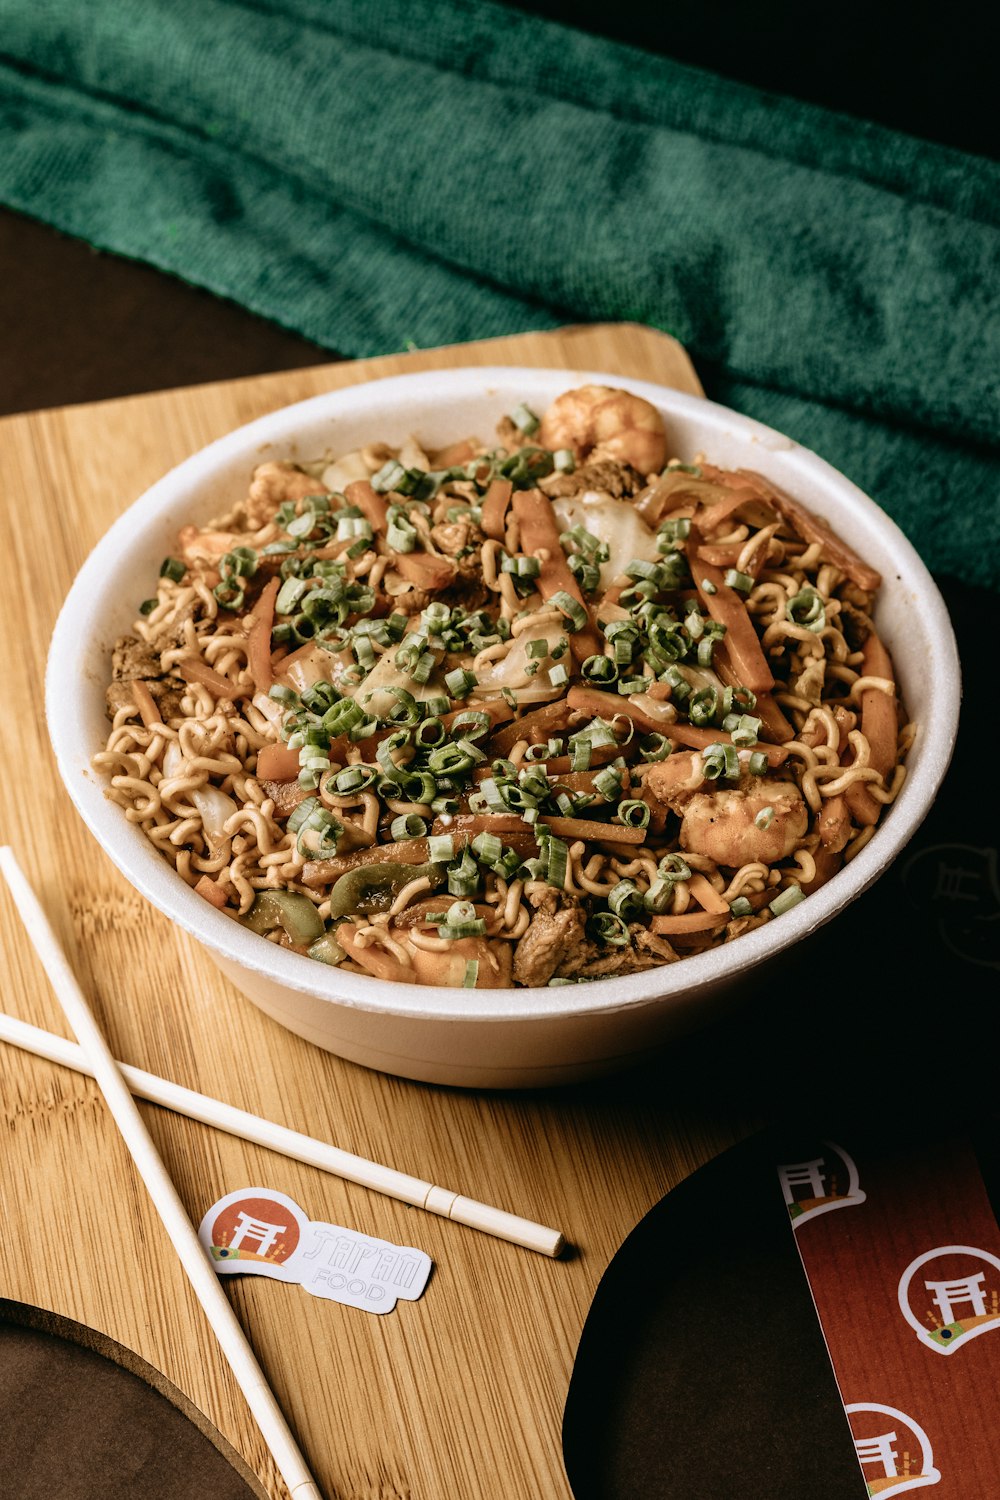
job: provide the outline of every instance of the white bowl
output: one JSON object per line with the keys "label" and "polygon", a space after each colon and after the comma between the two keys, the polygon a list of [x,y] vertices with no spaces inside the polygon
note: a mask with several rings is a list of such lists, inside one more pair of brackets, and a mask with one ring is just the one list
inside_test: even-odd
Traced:
{"label": "white bowl", "polygon": [[[459,369],[391,378],[323,395],[271,413],[210,445],[167,474],[121,516],[83,565],[57,621],[47,666],[47,720],[62,779],[87,826],[127,879],[169,918],[195,937],[239,990],[276,1021],[323,1048],[364,1065],[412,1079],[476,1087],[526,1087],[575,1080],[626,1065],[705,1015],[756,967],[801,942],[863,892],[891,863],[925,817],[948,765],[957,729],[960,681],[955,639],[942,599],[922,561],[892,520],[854,485],[814,454],[765,426],[717,405],[655,385],[601,373],[506,367]],[[221,513],[246,490],[250,469],[267,457],[306,459],[380,439],[397,444],[413,431],[432,448],[473,433],[488,440],[499,417],[521,400],[540,411],[563,390],[588,381],[624,387],[656,404],[667,423],[670,453],[687,459],[700,450],[718,466],[756,469],[826,518],[884,577],[876,618],[891,651],[908,713],[920,726],[904,786],[867,847],[826,885],[776,920],[730,944],[652,971],[580,985],[500,991],[403,986],[336,970],[264,942],[194,894],[105,793],[105,784],[89,763],[107,737],[104,697],[113,641],[130,628],[138,599],[174,546],[179,525]]]}

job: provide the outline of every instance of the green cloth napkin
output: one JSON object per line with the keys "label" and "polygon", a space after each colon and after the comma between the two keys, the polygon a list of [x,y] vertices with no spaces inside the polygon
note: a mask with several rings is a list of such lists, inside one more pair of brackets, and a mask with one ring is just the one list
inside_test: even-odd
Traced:
{"label": "green cloth napkin", "polygon": [[0,200],[103,248],[150,262],[347,354],[363,355],[591,320],[635,319],[673,332],[694,355],[711,395],[804,441],[849,474],[893,514],[932,568],[996,587],[1000,582],[1000,283],[1000,169],[995,164],[758,91],[481,0],[73,0],[6,0],[0,40]]}

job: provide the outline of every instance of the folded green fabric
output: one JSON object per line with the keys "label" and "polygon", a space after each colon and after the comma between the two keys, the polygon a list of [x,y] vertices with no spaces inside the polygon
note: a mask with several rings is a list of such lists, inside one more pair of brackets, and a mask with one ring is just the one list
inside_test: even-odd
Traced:
{"label": "folded green fabric", "polygon": [[348,354],[367,354],[595,319],[636,319],[676,333],[700,363],[710,394],[788,432],[846,471],[889,510],[935,569],[994,586],[1000,585],[1000,284],[1000,171],[995,164],[829,114],[479,0],[96,0],[7,0],[0,50],[0,200],[104,248],[151,262]]}

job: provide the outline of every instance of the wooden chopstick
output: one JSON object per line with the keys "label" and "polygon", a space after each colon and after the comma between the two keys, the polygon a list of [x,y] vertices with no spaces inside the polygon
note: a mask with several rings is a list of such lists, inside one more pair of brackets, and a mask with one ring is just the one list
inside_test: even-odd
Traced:
{"label": "wooden chopstick", "polygon": [[37,951],[64,1012],[157,1211],[293,1500],[324,1500],[272,1392],[141,1117],[139,1110],[100,1030],[40,904],[9,846],[0,848],[0,867],[15,900],[18,913]]}
{"label": "wooden chopstick", "polygon": [[[517,1245],[551,1257],[557,1257],[565,1247],[564,1235],[555,1230],[358,1156],[132,1066],[116,1062],[132,1094],[178,1113],[375,1191]],[[83,1049],[66,1039],[0,1012],[0,1040],[89,1076],[95,1076]]]}
{"label": "wooden chopstick", "polygon": [[[127,1064],[115,1062],[132,1094],[195,1120],[452,1221],[553,1258],[565,1249],[565,1240],[561,1232],[356,1155]],[[0,1040],[89,1076],[95,1076],[85,1051],[66,1039],[0,1012]],[[53,945],[57,941],[48,928]]]}

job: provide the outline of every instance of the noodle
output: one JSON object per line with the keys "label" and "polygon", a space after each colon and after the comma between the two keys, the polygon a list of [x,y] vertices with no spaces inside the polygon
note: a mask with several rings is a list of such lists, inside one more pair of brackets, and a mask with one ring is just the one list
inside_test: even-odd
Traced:
{"label": "noodle", "polygon": [[[260,465],[245,500],[207,527],[185,526],[144,611],[114,650],[106,747],[93,758],[114,800],[192,887],[214,881],[220,906],[272,942],[353,972],[411,983],[499,986],[569,983],[673,963],[768,923],[855,857],[877,831],[849,810],[862,795],[879,812],[898,796],[916,727],[906,723],[884,655],[872,657],[872,571],[839,542],[833,559],[752,476],[659,461],[666,451],[659,414],[636,396],[608,391],[620,429],[589,452],[585,388],[561,396],[543,417],[535,444],[505,419],[496,448],[468,439],[450,449],[464,461],[433,473],[414,439],[398,450],[378,442],[328,463]],[[520,526],[547,541],[524,555],[510,488],[533,492]],[[760,682],[774,681],[760,713],[737,668],[753,660]],[[481,507],[492,482],[506,519],[485,537]],[[896,719],[895,762],[888,766],[885,699]]]}

